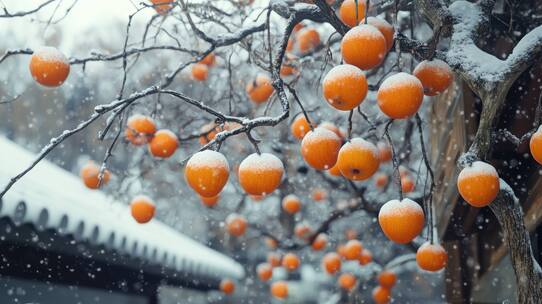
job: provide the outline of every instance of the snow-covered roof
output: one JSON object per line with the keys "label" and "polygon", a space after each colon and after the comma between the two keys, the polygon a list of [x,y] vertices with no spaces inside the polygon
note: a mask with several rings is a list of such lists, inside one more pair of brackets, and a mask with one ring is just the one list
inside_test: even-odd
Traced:
{"label": "snow-covered roof", "polygon": [[[38,230],[53,229],[62,235],[71,235],[78,241],[85,241],[93,245],[101,246],[135,258],[176,271],[197,275],[209,276],[218,279],[226,277],[239,279],[245,275],[241,265],[230,258],[199,243],[155,219],[146,224],[138,224],[131,216],[128,207],[113,200],[100,191],[87,189],[77,177],[46,160],[42,160],[38,165],[13,186],[0,203],[0,217],[8,217],[16,224],[33,224]],[[0,187],[4,186],[10,179],[31,163],[35,155],[0,135]]]}

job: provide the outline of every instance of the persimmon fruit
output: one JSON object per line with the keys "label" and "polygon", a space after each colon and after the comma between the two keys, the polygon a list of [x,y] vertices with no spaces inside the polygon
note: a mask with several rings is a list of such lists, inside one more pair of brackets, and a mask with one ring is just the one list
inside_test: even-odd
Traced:
{"label": "persimmon fruit", "polygon": [[404,244],[410,242],[421,233],[424,225],[425,218],[423,210],[420,205],[410,199],[406,198],[401,201],[397,200],[391,200],[384,204],[379,211],[378,220],[381,227],[385,235],[391,240],[397,243]]}
{"label": "persimmon fruit", "polygon": [[280,184],[284,171],[284,167],[282,161],[271,153],[263,153],[259,154],[255,153],[250,155],[241,162],[238,172],[240,184],[246,193],[254,195],[265,195],[273,192]]}
{"label": "persimmon fruit", "polygon": [[419,109],[422,103],[424,94],[423,86],[419,79],[412,75],[402,72],[400,72],[385,79],[382,83],[377,93],[377,97],[378,105],[381,111],[390,118],[395,119],[403,119],[413,116]]}
{"label": "persimmon fruit", "polygon": [[366,97],[368,90],[368,86],[366,78],[362,70],[353,65],[347,64],[344,64],[333,67],[324,77],[322,85],[323,95],[326,101],[335,109],[343,111],[349,111],[360,105]]}
{"label": "persimmon fruit", "polygon": [[155,205],[153,201],[149,197],[142,195],[133,198],[130,204],[131,214],[132,216],[138,223],[143,224],[148,222],[154,217],[155,209]]}
{"label": "persimmon fruit", "polygon": [[301,145],[301,153],[306,163],[313,168],[317,170],[326,170],[332,168],[337,161],[339,152],[342,143],[340,138],[333,132],[327,129],[318,127],[313,130],[309,131],[303,139]]}
{"label": "persimmon fruit", "polygon": [[89,161],[86,165],[81,168],[80,173],[81,178],[86,187],[90,189],[98,189],[99,187],[108,183],[110,179],[110,172],[105,168],[101,182],[100,182],[99,178],[100,168],[95,162]]}
{"label": "persimmon fruit", "polygon": [[495,168],[490,164],[480,161],[476,161],[462,169],[458,176],[457,185],[459,193],[464,200],[472,206],[480,208],[489,205],[497,196],[500,190],[499,176]]}
{"label": "persimmon fruit", "polygon": [[387,44],[386,39],[382,33],[374,26],[367,24],[361,24],[349,30],[344,36],[341,42],[341,52],[344,62],[355,66],[363,70],[368,70],[379,66],[383,61],[387,52]]}
{"label": "persimmon fruit", "polygon": [[188,160],[184,172],[186,180],[190,187],[200,195],[204,197],[214,197],[218,195],[226,184],[229,177],[229,165],[224,155],[219,152],[211,150],[205,150],[196,153]]}
{"label": "persimmon fruit", "polygon": [[442,246],[438,244],[431,244],[430,242],[426,242],[419,247],[416,254],[416,259],[418,266],[422,269],[427,271],[434,272],[438,271],[442,269],[446,266],[448,259],[448,254]]}
{"label": "persimmon fruit", "polygon": [[361,138],[354,138],[342,146],[338,154],[337,164],[342,175],[348,179],[356,181],[369,179],[378,169],[380,164],[377,148],[371,143]]}
{"label": "persimmon fruit", "polygon": [[44,86],[49,87],[57,87],[63,84],[70,72],[70,66],[69,61],[64,54],[54,47],[45,46],[35,50],[30,59],[29,67],[31,74],[35,81]]}
{"label": "persimmon fruit", "polygon": [[157,131],[152,138],[148,144],[150,153],[154,156],[160,158],[168,158],[172,156],[175,152],[179,145],[178,137],[171,131],[167,129],[163,129]]}

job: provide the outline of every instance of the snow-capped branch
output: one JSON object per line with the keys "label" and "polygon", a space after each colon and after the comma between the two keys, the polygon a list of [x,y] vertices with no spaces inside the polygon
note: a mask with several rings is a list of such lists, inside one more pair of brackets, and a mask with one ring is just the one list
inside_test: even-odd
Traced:
{"label": "snow-capped branch", "polygon": [[43,8],[58,0],[48,0],[35,8],[27,11],[23,11],[12,13],[9,12],[6,6],[2,7],[3,13],[4,14],[0,14],[0,18],[4,18],[21,17],[28,15],[33,14],[37,12]]}

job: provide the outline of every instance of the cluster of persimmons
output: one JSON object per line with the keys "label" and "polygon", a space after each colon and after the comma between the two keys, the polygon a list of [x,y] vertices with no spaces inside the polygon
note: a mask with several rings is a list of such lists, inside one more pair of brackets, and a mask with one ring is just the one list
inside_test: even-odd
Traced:
{"label": "cluster of persimmons", "polygon": [[[385,20],[377,17],[365,17],[366,3],[362,1],[345,0],[339,8],[338,17],[351,28],[342,38],[340,51],[343,63],[335,66],[326,74],[322,82],[323,97],[330,106],[338,111],[353,111],[364,101],[368,92],[368,84],[364,71],[379,67],[394,44],[394,27]],[[345,178],[352,181],[363,181],[373,177],[376,187],[382,188],[387,186],[389,178],[387,174],[378,171],[380,164],[392,160],[391,144],[383,142],[373,143],[361,137],[350,138],[333,123],[324,121],[317,125],[304,113],[294,118],[290,128],[292,137],[300,141],[300,153],[307,164],[315,170],[325,170],[332,176]],[[395,120],[408,119],[418,112],[424,97],[438,95],[447,89],[453,81],[453,73],[446,63],[437,59],[421,61],[411,73],[400,72],[387,77],[378,88],[376,105],[384,115]],[[189,158],[184,171],[186,182],[200,197],[205,206],[212,207],[217,203],[220,193],[230,178],[230,167],[226,158],[222,153],[208,149],[196,153]],[[383,232],[391,241],[401,244],[409,243],[422,232],[425,222],[424,212],[419,204],[408,198],[390,200],[381,207],[377,220]],[[236,170],[239,184],[246,193],[256,198],[273,193],[281,183],[284,172],[283,162],[275,154],[258,152],[245,157]],[[466,202],[475,207],[485,207],[498,197],[500,185],[498,173],[492,165],[478,160],[464,168],[458,176],[457,189]],[[158,129],[152,117],[136,114],[128,118],[125,130],[125,139],[134,146],[147,145],[150,155],[164,159],[173,156],[179,145],[179,140],[173,132],[167,129]],[[49,87],[59,87],[68,77],[70,70],[69,60],[54,47],[44,47],[35,51],[30,60],[30,72],[36,82]],[[321,267],[331,275],[338,275],[338,285],[345,290],[352,290],[358,282],[352,273],[340,273],[342,260],[357,260],[362,266],[372,261],[372,255],[358,240],[352,238],[335,250],[324,255]],[[295,59],[315,50],[321,44],[318,30],[298,23],[287,46],[287,54],[281,70],[282,78],[296,73]],[[417,251],[416,259],[420,268],[429,271],[438,271],[445,267],[448,257],[444,248],[437,243],[425,242]],[[276,252],[270,252],[267,262],[257,266],[257,275],[263,282],[271,279],[274,267],[282,266],[289,271],[297,270],[302,262],[295,253],[287,253],[282,256]],[[246,85],[247,97],[256,104],[266,103],[274,92],[270,76],[260,73]],[[110,180],[110,172],[90,161],[81,170],[82,179],[87,188],[96,189]],[[147,223],[153,218],[155,210],[153,201],[148,196],[136,196],[131,203],[131,212],[137,223]],[[378,277],[379,286],[372,291],[376,303],[388,303],[397,276],[389,270],[383,270]],[[231,213],[226,220],[226,229],[231,236],[238,237],[245,233],[249,222],[241,215]],[[215,64],[216,56],[212,53],[192,66],[192,78],[204,82],[208,76],[208,68]],[[200,144],[208,144],[220,131],[237,127],[232,124],[217,125],[213,122],[201,128]],[[283,197],[282,206],[285,213],[294,214],[302,210],[302,202],[294,193]],[[542,165],[542,128],[531,137],[530,148],[534,159]],[[405,194],[415,189],[414,180],[408,171],[400,166],[401,188]],[[276,298],[285,299],[288,295],[288,284],[284,281],[277,281],[270,285],[270,291]],[[310,244],[314,251],[325,250],[328,236],[319,233]],[[172,0],[151,0],[158,13],[165,14],[172,8]],[[307,239],[312,233],[310,227],[300,223],[295,230],[296,237]],[[225,293],[232,293],[235,288],[234,281],[224,280],[219,288]],[[313,194],[313,200],[323,200],[327,193],[318,188]],[[269,239],[270,247],[276,247],[276,241]]]}

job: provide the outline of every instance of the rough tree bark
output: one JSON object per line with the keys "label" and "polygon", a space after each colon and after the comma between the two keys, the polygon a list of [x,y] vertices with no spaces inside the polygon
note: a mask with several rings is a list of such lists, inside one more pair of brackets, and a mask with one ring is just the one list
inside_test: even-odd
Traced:
{"label": "rough tree bark", "polygon": [[[434,32],[442,29],[436,27],[450,27],[450,45],[447,52],[435,54],[441,59],[445,60],[482,100],[482,111],[478,129],[473,142],[466,153],[460,157],[457,164],[460,169],[477,160],[486,160],[490,155],[493,143],[493,136],[510,88],[521,73],[533,64],[534,58],[540,54],[542,46],[542,26],[535,28],[520,41],[506,60],[501,60],[481,50],[476,44],[480,40],[479,36],[487,26],[495,1],[483,0],[476,4],[464,1],[456,1],[448,7],[439,0],[418,0],[416,5],[434,27]],[[504,240],[508,247],[517,282],[519,303],[539,303],[542,297],[542,271],[533,254],[529,237],[523,221],[523,211],[513,190],[505,181],[501,180],[501,189],[497,199],[489,206],[501,225],[504,236]],[[422,45],[409,41],[400,42],[406,47],[416,47]],[[421,54],[413,50],[413,55]]]}

